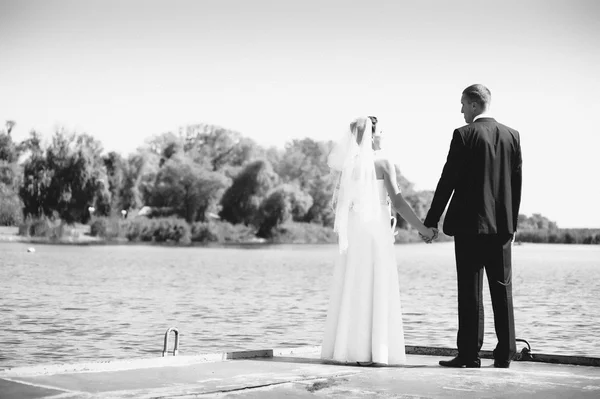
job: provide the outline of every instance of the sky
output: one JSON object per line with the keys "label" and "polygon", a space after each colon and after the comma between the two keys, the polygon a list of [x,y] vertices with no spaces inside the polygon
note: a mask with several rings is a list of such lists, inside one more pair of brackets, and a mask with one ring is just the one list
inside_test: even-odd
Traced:
{"label": "sky", "polygon": [[58,127],[92,135],[103,143],[105,150],[129,154],[151,137],[189,124],[208,123],[235,130],[264,146],[282,146],[291,140],[308,137],[320,140],[338,139],[353,118],[363,115],[377,115],[384,133],[386,150],[405,176],[420,190],[434,190],[448,153],[453,130],[465,124],[460,109],[461,90],[473,83],[482,83],[492,90],[492,116],[521,133],[524,181],[521,214],[540,213],[564,227],[600,228],[600,185],[597,178],[600,137],[600,125],[591,121],[600,114],[600,2],[594,0],[446,1],[230,1],[135,1],[0,0],[0,125],[6,120],[17,121],[12,136],[20,142],[34,128],[48,138]]}

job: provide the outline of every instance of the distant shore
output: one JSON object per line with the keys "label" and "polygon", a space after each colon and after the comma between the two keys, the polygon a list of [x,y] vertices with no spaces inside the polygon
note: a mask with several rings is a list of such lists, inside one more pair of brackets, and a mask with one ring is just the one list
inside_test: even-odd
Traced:
{"label": "distant shore", "polygon": [[88,234],[89,228],[85,231],[79,232],[76,235],[65,237],[58,239],[51,239],[43,237],[20,236],[18,233],[18,227],[10,226],[0,226],[0,242],[10,242],[33,243],[41,243],[74,244],[85,244],[102,243],[106,241],[99,237],[93,237]]}
{"label": "distant shore", "polygon": [[[274,239],[267,239],[255,237],[250,238],[246,237],[235,240],[228,240],[224,242],[194,242],[188,243],[141,241],[131,241],[123,237],[107,238],[90,235],[90,225],[77,225],[70,234],[60,238],[55,238],[28,236],[19,236],[19,228],[15,226],[0,226],[0,242],[11,242],[56,245],[153,245],[176,246],[216,246],[293,244],[332,244],[336,241],[331,237],[317,237],[309,234],[310,238],[300,235],[281,235]],[[589,244],[596,245],[600,244],[600,229],[558,229],[557,233],[540,230],[530,230],[518,231],[515,240],[515,245],[526,243],[577,244]],[[396,244],[420,242],[415,232],[400,229]],[[452,237],[441,235],[441,242],[452,241]]]}
{"label": "distant shore", "polygon": [[[89,234],[89,226],[82,226],[77,229],[77,234],[56,239],[42,237],[22,236],[18,234],[18,227],[8,226],[0,226],[0,242],[7,242],[58,245],[123,245],[132,244],[155,245],[178,246],[184,246],[184,244],[174,243],[160,243],[148,242],[130,241],[125,238],[116,238],[108,239],[100,237],[94,237]],[[233,245],[274,244],[264,239],[258,238],[254,240],[248,240],[229,243]],[[206,244],[191,244],[194,245],[208,245]]]}

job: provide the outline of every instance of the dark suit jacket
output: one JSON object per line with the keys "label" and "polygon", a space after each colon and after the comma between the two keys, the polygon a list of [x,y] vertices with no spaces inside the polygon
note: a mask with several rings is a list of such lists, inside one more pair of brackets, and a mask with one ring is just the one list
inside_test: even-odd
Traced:
{"label": "dark suit jacket", "polygon": [[443,228],[444,233],[451,236],[459,234],[511,234],[516,231],[521,197],[522,174],[521,170],[522,162],[519,132],[497,122],[492,118],[481,118],[454,131],[446,163],[436,189],[432,204],[424,223],[427,227],[436,227],[452,194],[452,198],[445,217]]}

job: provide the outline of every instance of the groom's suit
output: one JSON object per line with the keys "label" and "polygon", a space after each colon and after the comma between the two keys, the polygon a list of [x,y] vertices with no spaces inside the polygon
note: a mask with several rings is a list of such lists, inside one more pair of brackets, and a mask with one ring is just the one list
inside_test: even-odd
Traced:
{"label": "groom's suit", "polygon": [[498,342],[493,354],[496,361],[510,361],[516,352],[511,273],[511,247],[513,235],[516,231],[521,197],[521,167],[522,163],[519,132],[501,124],[489,117],[480,117],[473,122],[454,131],[446,163],[436,189],[432,204],[424,223],[427,227],[436,227],[452,195],[443,225],[443,233],[455,237],[455,250],[457,270],[459,325],[457,344],[460,358],[469,361],[479,358],[479,351],[483,343],[484,324],[482,296],[483,267],[487,274],[494,313],[494,321]]}

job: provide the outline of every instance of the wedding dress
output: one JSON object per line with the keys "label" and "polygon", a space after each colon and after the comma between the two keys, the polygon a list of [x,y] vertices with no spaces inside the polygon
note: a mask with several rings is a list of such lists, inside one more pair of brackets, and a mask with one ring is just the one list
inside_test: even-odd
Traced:
{"label": "wedding dress", "polygon": [[387,195],[383,180],[376,180],[379,203],[379,211],[376,217],[367,222],[351,209],[348,213],[347,228],[347,250],[339,254],[333,278],[322,349],[321,358],[347,363],[366,362],[390,365],[404,364],[406,360],[398,275],[392,232],[390,228],[390,210],[387,200]]}

